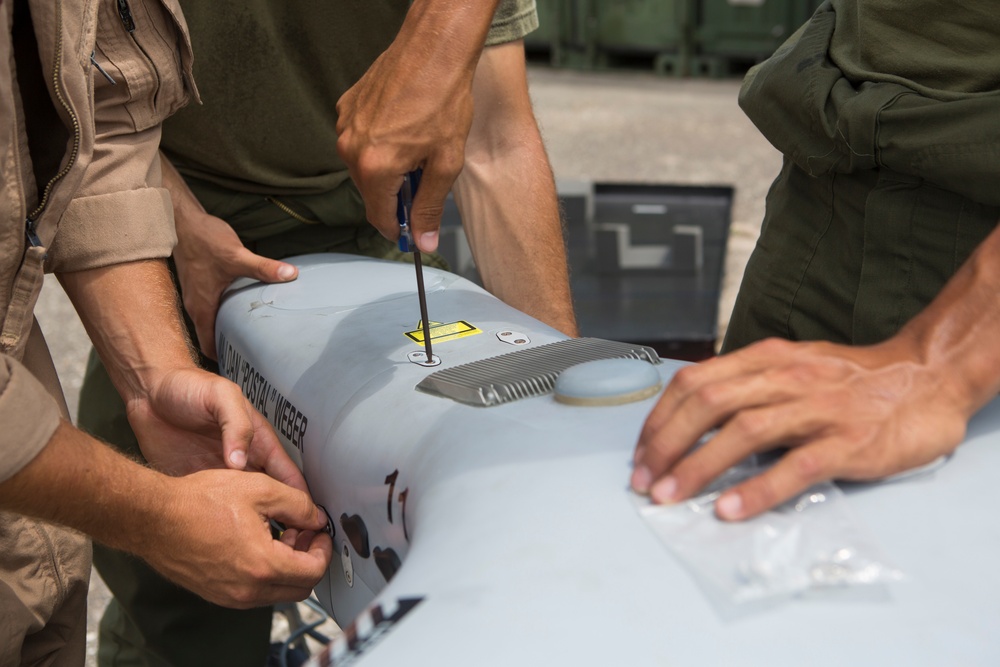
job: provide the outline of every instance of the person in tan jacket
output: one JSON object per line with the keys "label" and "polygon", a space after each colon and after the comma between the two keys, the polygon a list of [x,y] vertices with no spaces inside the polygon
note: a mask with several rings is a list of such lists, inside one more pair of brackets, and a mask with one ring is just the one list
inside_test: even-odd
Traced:
{"label": "person in tan jacket", "polygon": [[[169,197],[161,185],[158,145],[161,120],[197,95],[190,75],[191,55],[183,19],[175,0],[0,0],[0,296],[0,644],[0,665],[82,665],[84,658],[90,546],[85,534],[139,556],[169,578],[216,603],[239,607],[304,598],[327,569],[331,551],[324,513],[311,502],[300,474],[280,447],[276,435],[231,382],[197,368],[179,316],[176,295],[165,261],[175,243]],[[46,271],[58,274],[124,399],[150,469],[134,462],[71,426],[47,346],[32,313]],[[279,541],[272,539],[268,518],[289,525]]]}

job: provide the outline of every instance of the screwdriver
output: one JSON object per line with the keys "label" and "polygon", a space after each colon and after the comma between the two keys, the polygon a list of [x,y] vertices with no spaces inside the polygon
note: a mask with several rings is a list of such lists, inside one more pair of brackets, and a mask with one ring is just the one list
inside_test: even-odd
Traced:
{"label": "screwdriver", "polygon": [[423,276],[421,254],[413,239],[410,224],[410,215],[412,207],[413,196],[418,188],[422,170],[418,169],[404,175],[403,183],[397,195],[397,217],[400,227],[399,248],[403,253],[413,252],[418,295],[426,358],[426,364],[432,364],[434,360],[432,353],[430,329]]}

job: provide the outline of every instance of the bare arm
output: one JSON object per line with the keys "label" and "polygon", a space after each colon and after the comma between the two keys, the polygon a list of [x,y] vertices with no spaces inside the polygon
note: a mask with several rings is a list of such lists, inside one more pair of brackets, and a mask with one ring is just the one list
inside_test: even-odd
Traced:
{"label": "bare arm", "polygon": [[[638,444],[632,486],[640,491],[650,491],[657,502],[674,502],[690,497],[724,470],[749,455],[779,446],[791,448],[773,468],[722,495],[715,508],[722,518],[736,520],[753,516],[787,499],[816,482],[828,479],[870,480],[907,470],[953,451],[963,439],[968,419],[1000,390],[1000,348],[995,342],[1000,320],[1000,226],[977,249],[931,304],[887,342],[867,347],[769,340],[679,372],[648,418]],[[722,427],[712,440],[693,454],[686,453],[703,434],[717,425]]]}
{"label": "bare arm", "polygon": [[475,259],[487,289],[507,303],[572,336],[578,334],[571,300],[565,247],[553,176],[533,112],[527,83],[523,43],[518,41],[485,48],[476,71],[474,85],[475,113],[466,148],[465,166],[455,183],[454,191]]}
{"label": "bare arm", "polygon": [[337,148],[364,200],[368,219],[390,241],[398,238],[398,225],[395,218],[396,197],[406,173],[422,166],[421,186],[414,200],[411,217],[415,241],[422,251],[435,251],[445,199],[462,167],[466,140],[473,117],[472,81],[498,0],[415,0],[396,39],[359,81],[338,100]]}
{"label": "bare arm", "polygon": [[58,275],[126,405],[128,417],[148,460],[165,472],[182,474],[209,467],[246,468],[263,471],[280,480],[305,490],[305,482],[281,446],[273,430],[245,400],[236,384],[196,367],[180,318],[173,283],[164,260],[147,260]]}
{"label": "bare arm", "polygon": [[[261,475],[228,471],[207,471],[180,478],[170,478],[136,464],[63,421],[42,451],[14,476],[0,484],[0,508],[67,525],[88,534],[104,544],[139,555],[167,577],[211,601],[231,607],[249,607],[281,601],[305,599],[325,572],[333,550],[328,536],[321,532],[327,518],[304,493]],[[303,531],[280,541],[272,540],[267,520],[271,518],[301,527]]]}
{"label": "bare arm", "polygon": [[177,240],[174,256],[185,309],[194,323],[200,349],[210,358],[216,359],[215,322],[222,293],[237,277],[248,277],[270,283],[285,282],[297,278],[297,268],[293,265],[254,254],[243,245],[236,233],[227,222],[207,213],[169,160],[161,154],[163,185],[169,191],[174,212]]}

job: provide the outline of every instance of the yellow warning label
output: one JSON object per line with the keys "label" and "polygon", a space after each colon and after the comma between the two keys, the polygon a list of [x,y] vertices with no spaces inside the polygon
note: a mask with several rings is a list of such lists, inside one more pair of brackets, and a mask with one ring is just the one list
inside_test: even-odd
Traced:
{"label": "yellow warning label", "polygon": [[[460,321],[449,323],[432,322],[429,323],[429,329],[430,339],[432,343],[441,342],[482,333],[482,331],[466,321]],[[406,332],[405,335],[412,340],[420,344],[424,344],[424,334],[421,322],[418,322],[414,331]]]}

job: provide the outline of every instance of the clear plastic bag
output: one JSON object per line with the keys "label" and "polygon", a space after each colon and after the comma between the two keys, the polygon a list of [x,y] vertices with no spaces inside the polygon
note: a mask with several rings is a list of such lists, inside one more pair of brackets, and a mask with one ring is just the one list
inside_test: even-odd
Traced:
{"label": "clear plastic bag", "polygon": [[772,602],[816,590],[884,583],[904,579],[903,573],[889,561],[871,535],[853,516],[844,493],[831,482],[819,484],[786,503],[751,520],[740,522],[725,522],[716,517],[713,505],[723,490],[761,471],[758,466],[741,466],[731,470],[702,495],[675,505],[653,505],[647,497],[635,495],[635,503],[640,514],[658,537],[698,579],[714,602],[724,608],[755,602]]}

